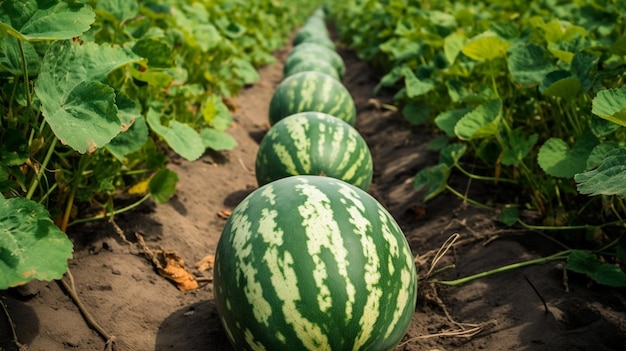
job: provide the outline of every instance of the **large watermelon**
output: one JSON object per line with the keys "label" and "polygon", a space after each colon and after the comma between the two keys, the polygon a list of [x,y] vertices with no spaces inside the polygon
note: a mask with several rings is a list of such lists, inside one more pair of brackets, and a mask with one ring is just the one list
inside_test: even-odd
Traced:
{"label": "large watermelon", "polygon": [[255,190],[236,207],[227,221],[216,250],[214,273],[214,287],[215,301],[222,324],[235,350],[300,351],[310,350],[357,351],[392,351],[402,338],[410,323],[416,302],[417,276],[413,256],[403,233],[389,213],[370,195],[358,188],[333,178],[316,176],[295,176],[278,180]]}
{"label": "large watermelon", "polygon": [[356,110],[354,102],[349,92],[342,83],[330,76],[320,72],[311,71],[307,71],[292,75],[284,79],[277,87],[271,99],[269,109],[269,118],[271,126],[281,119],[287,116],[300,112],[310,111],[323,112],[337,117],[345,121],[351,125],[354,125],[356,116]]}
{"label": "large watermelon", "polygon": [[294,175],[323,175],[343,180],[367,191],[371,183],[373,170],[371,154],[365,141],[357,131],[347,123],[333,116],[324,113],[308,111],[286,117],[274,125],[264,137],[259,147],[256,160],[256,177],[260,186],[278,179]]}

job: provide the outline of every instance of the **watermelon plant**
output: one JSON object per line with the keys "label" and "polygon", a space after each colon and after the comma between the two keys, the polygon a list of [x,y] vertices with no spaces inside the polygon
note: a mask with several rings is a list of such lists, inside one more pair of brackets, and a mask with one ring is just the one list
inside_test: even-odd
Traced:
{"label": "watermelon plant", "polygon": [[[273,61],[271,52],[284,43],[286,37],[316,5],[315,1],[302,4],[292,1],[263,0],[252,2],[230,0],[183,2],[173,0],[143,1],[92,0],[70,1],[7,0],[0,2],[0,71],[0,99],[3,109],[0,118],[0,224],[0,274],[0,290],[35,279],[53,279],[64,274],[73,247],[64,233],[72,224],[111,217],[135,207],[150,198],[157,203],[166,202],[174,194],[178,176],[167,168],[166,147],[189,161],[197,160],[207,149],[230,150],[237,144],[225,131],[233,120],[223,100],[259,78],[255,66]],[[130,196],[134,203],[121,208],[115,205],[120,195]]]}
{"label": "watermelon plant", "polygon": [[236,207],[226,223],[217,247],[214,270],[214,293],[220,319],[235,350],[392,350],[405,334],[414,311],[417,288],[417,275],[412,253],[400,228],[380,203],[360,189],[337,179],[317,176],[294,176],[275,181],[255,190]]}
{"label": "watermelon plant", "polygon": [[271,99],[269,109],[269,120],[271,125],[288,116],[300,112],[313,111],[326,113],[341,119],[353,126],[356,118],[356,108],[354,102],[350,93],[343,84],[332,77],[322,73],[313,71],[308,71],[292,75],[283,80],[277,87]]}
{"label": "watermelon plant", "polygon": [[333,116],[324,113],[308,111],[295,114],[282,119],[271,128],[260,143],[256,158],[255,173],[259,185],[264,185],[278,179],[294,175],[321,175],[340,179],[367,191],[371,183],[373,172],[372,158],[368,147],[365,141],[357,131],[347,123]]}

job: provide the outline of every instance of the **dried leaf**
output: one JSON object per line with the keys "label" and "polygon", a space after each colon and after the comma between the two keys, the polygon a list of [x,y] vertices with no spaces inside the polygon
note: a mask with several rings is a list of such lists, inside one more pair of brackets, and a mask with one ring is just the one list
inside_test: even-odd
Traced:
{"label": "dried leaf", "polygon": [[232,213],[232,210],[226,209],[221,211],[220,211],[217,213],[218,217],[222,218],[223,219],[228,219]]}
{"label": "dried leaf", "polygon": [[214,264],[215,259],[215,255],[207,255],[195,264],[195,266],[198,270],[203,271],[208,271],[212,269]]}
{"label": "dried leaf", "polygon": [[158,268],[159,274],[164,277],[175,282],[179,290],[184,291],[194,290],[198,288],[198,284],[194,276],[190,273],[189,273],[185,267],[183,259],[176,253],[172,251],[165,251],[160,250],[154,251],[160,264]]}

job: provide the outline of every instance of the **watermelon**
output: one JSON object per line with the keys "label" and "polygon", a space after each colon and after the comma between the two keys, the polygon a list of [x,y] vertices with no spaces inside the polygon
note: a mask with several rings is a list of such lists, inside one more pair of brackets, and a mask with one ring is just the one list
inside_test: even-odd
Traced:
{"label": "watermelon", "polygon": [[299,31],[294,39],[293,44],[296,47],[301,44],[308,43],[315,43],[320,44],[334,51],[336,48],[334,43],[327,35],[323,34],[318,34],[318,32],[308,31]]}
{"label": "watermelon", "polygon": [[365,141],[357,131],[347,123],[333,116],[323,113],[310,111],[295,114],[284,118],[274,125],[264,137],[260,144],[256,159],[256,177],[260,186],[278,179],[294,175],[323,175],[340,179],[365,190],[369,188],[372,179],[373,169],[371,154]]}
{"label": "watermelon", "polygon": [[340,81],[339,75],[334,67],[328,61],[312,56],[293,65],[286,70],[285,69],[284,78],[289,76],[300,72],[311,71],[315,71],[327,74]]}
{"label": "watermelon", "polygon": [[362,190],[337,179],[317,176],[294,176],[275,181],[257,189],[245,198],[233,211],[226,223],[216,249],[214,272],[214,299],[221,322],[235,350],[300,351],[306,350],[361,351],[393,350],[405,334],[414,312],[417,290],[417,274],[411,250],[402,231],[392,217],[379,202]]}
{"label": "watermelon", "polygon": [[290,69],[290,67],[298,63],[311,57],[317,57],[315,58],[326,60],[333,65],[341,77],[345,74],[345,63],[339,54],[335,51],[321,44],[310,42],[306,42],[295,46],[289,54],[284,64],[284,72]]}
{"label": "watermelon", "polygon": [[320,72],[308,71],[292,75],[284,79],[277,87],[270,101],[269,112],[269,116],[270,124],[273,125],[283,118],[299,112],[311,111],[322,112],[335,116],[345,121],[351,125],[355,125],[356,114],[356,110],[354,102],[349,92],[342,83],[330,76]]}

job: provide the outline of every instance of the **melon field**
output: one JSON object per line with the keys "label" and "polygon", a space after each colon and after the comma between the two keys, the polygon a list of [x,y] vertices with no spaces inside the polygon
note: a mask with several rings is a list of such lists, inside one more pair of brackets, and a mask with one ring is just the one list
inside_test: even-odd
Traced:
{"label": "melon field", "polygon": [[46,350],[228,351],[249,350],[470,350],[622,350],[626,349],[626,7],[622,1],[582,0],[573,2],[348,0],[334,3],[265,0],[131,1],[103,0],[73,1],[3,0],[0,9],[0,351]]}

